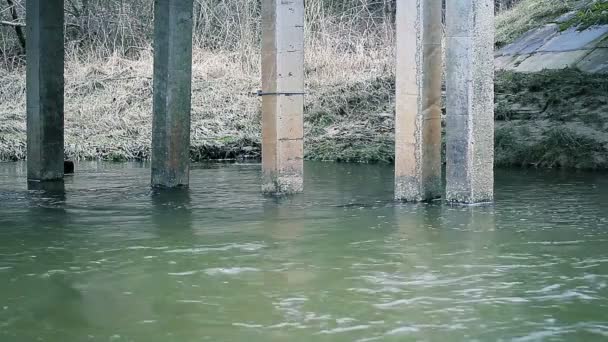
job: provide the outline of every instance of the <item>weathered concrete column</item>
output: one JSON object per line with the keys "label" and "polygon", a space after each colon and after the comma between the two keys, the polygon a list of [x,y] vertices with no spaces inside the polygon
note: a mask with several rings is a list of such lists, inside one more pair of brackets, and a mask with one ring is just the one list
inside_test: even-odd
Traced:
{"label": "weathered concrete column", "polygon": [[447,200],[452,202],[469,203],[493,201],[494,123],[494,88],[493,84],[494,66],[494,0],[449,0],[447,4],[446,14],[447,28],[447,48],[446,57],[447,73],[446,77],[447,107]]}
{"label": "weathered concrete column", "polygon": [[262,185],[263,193],[286,194],[303,191],[303,121],[304,57],[304,0],[262,0],[263,35],[262,40],[262,137],[263,174]]}
{"label": "weathered concrete column", "polygon": [[27,98],[27,157],[28,181],[47,181],[63,179],[64,173],[64,19],[64,0],[27,0],[26,5],[27,38],[26,42],[27,58],[27,74],[26,78]]}
{"label": "weathered concrete column", "polygon": [[442,192],[441,155],[441,103],[442,57],[441,43],[442,37],[442,3],[437,0],[397,0],[397,54],[395,138],[396,144],[395,169],[395,196],[396,200],[415,201],[425,201],[441,197]]}
{"label": "weathered concrete column", "polygon": [[154,88],[151,174],[153,187],[183,187],[189,185],[190,153],[191,93],[192,73],[192,44],[193,0],[155,0],[154,5],[155,20],[154,31]]}

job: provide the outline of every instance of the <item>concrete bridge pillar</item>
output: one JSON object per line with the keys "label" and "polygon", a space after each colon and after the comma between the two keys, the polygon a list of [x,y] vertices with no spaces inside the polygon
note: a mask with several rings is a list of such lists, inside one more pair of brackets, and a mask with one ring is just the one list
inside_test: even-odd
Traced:
{"label": "concrete bridge pillar", "polygon": [[190,155],[191,88],[192,64],[193,0],[154,0],[155,21],[154,26],[154,82],[152,148],[152,162],[151,169],[152,187],[187,187],[189,183]]}
{"label": "concrete bridge pillar", "polygon": [[264,193],[279,194],[297,193],[303,190],[303,121],[304,57],[304,0],[262,0],[262,92],[262,158],[263,170],[262,189]]}
{"label": "concrete bridge pillar", "polygon": [[446,62],[447,70],[446,78],[447,104],[447,200],[451,202],[469,203],[493,201],[494,122],[494,88],[493,84],[494,66],[493,52],[494,44],[494,0],[449,0],[447,4],[446,12],[447,40]]}
{"label": "concrete bridge pillar", "polygon": [[27,61],[26,69],[27,113],[27,176],[29,181],[45,181],[62,180],[64,175],[64,10],[64,0],[27,0],[26,7],[27,41],[26,39]]}
{"label": "concrete bridge pillar", "polygon": [[442,196],[441,151],[441,125],[442,39],[442,3],[437,0],[397,0],[397,54],[395,138],[396,142],[395,171],[395,199],[407,201],[428,201]]}

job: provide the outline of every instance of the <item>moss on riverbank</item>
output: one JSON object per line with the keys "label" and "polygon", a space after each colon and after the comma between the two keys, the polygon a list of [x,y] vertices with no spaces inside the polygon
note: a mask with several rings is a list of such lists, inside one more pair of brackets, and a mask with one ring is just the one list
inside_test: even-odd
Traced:
{"label": "moss on riverbank", "polygon": [[586,29],[594,25],[604,25],[608,24],[608,1],[602,1],[593,3],[578,10],[572,18],[560,24],[560,30],[565,30],[572,27],[576,27],[580,30]]}
{"label": "moss on riverbank", "polygon": [[574,10],[579,6],[583,5],[591,1],[589,0],[565,0],[561,1],[547,0],[523,0],[512,8],[500,14],[496,20],[496,46],[501,47],[512,42],[528,31],[553,21],[561,15]]}
{"label": "moss on riverbank", "polygon": [[559,70],[530,74],[520,74],[509,72],[500,72],[496,76],[496,164],[500,166],[526,166],[592,169],[608,169],[608,79],[603,75],[588,75],[575,70]]}

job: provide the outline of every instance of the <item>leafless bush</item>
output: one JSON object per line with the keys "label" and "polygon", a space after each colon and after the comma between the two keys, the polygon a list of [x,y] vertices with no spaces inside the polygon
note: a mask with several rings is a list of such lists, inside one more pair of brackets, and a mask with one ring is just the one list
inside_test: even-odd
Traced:
{"label": "leafless bush", "polygon": [[[66,24],[66,54],[73,57],[83,59],[118,55],[129,58],[137,58],[142,50],[149,49],[152,44],[153,20],[153,0],[65,0]],[[308,38],[329,44],[335,44],[338,48],[350,51],[366,47],[373,47],[391,41],[394,16],[395,0],[308,0],[306,4],[307,26]],[[261,0],[194,0],[194,42],[197,47],[212,50],[238,51],[244,63],[256,59],[251,57],[257,53],[260,39]],[[0,51],[4,67],[9,67],[20,62],[24,51],[20,48],[14,29],[9,23],[23,24],[25,15],[24,0],[0,0],[0,20],[5,21],[5,25],[0,25]],[[9,16],[12,10],[16,13],[17,18]]]}

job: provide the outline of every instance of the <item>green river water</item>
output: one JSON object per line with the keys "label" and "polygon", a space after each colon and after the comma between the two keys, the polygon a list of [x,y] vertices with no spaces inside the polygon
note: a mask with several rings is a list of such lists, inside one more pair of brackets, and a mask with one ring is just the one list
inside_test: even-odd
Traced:
{"label": "green river water", "polygon": [[260,164],[194,164],[189,191],[156,192],[149,189],[149,168],[141,164],[80,163],[74,176],[67,177],[64,191],[27,191],[24,163],[0,163],[0,342],[25,341],[182,341],[608,341],[608,174],[543,171],[498,171],[496,175],[496,202],[494,206],[454,207],[443,204],[401,204],[391,201],[393,179],[391,166],[306,163],[306,193],[289,198],[275,199],[259,195]]}

